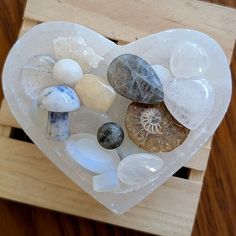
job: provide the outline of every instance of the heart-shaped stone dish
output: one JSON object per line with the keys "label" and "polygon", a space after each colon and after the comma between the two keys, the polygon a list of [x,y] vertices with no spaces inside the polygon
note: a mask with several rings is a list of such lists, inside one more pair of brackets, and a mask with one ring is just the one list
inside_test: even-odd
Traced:
{"label": "heart-shaped stone dish", "polygon": [[[36,26],[17,41],[10,52],[5,64],[3,74],[3,89],[10,108],[18,122],[33,141],[57,167],[88,193],[112,211],[116,213],[122,213],[143,199],[163,183],[177,170],[193,156],[212,135],[223,118],[228,106],[231,95],[231,76],[226,57],[217,42],[203,33],[187,29],[174,29],[154,34],[123,46],[119,46],[95,32],[78,24],[63,22],[50,22]],[[70,141],[58,141],[48,140],[45,135],[45,122],[46,112],[35,110],[36,97],[27,95],[22,86],[22,69],[38,55],[54,57],[53,40],[59,37],[69,37],[75,35],[82,37],[89,46],[101,60],[98,66],[89,70],[89,72],[107,79],[107,70],[112,61],[119,56],[125,54],[134,54],[142,58],[151,65],[160,65],[177,74],[181,75],[182,79],[178,80],[171,74],[169,80],[163,82],[159,74],[165,93],[167,87],[170,100],[165,98],[165,102],[172,115],[179,115],[178,110],[171,99],[176,94],[175,98],[186,101],[181,95],[189,96],[190,103],[186,103],[186,107],[191,107],[193,102],[199,109],[199,120],[204,114],[205,118],[199,123],[193,122],[193,128],[182,144],[170,151],[149,154],[131,141],[124,125],[124,118],[131,101],[117,94],[112,106],[107,113],[99,113],[88,109],[84,106],[70,114],[71,124],[71,134]],[[175,66],[177,58],[173,56],[170,63],[171,54],[175,51],[182,50],[180,44],[184,42],[191,42],[204,49],[204,53],[208,54],[209,64],[197,77],[193,72],[191,79],[195,85],[194,80],[204,80],[203,84],[209,83],[214,95],[209,114],[205,115],[205,101],[209,101],[207,92],[200,107],[196,100],[191,100],[191,94],[185,92],[192,88],[192,84],[183,82],[189,80],[183,77],[187,74],[181,73],[181,68]],[[93,186],[94,169],[89,171],[84,168],[90,157],[87,153],[95,153],[100,157],[106,155],[114,155],[114,163],[119,162],[119,158],[123,159],[118,167],[118,171],[126,166],[127,173],[132,173],[133,169],[138,170],[133,179],[124,175],[120,176],[119,187],[111,191],[98,192]],[[100,126],[110,121],[118,123],[124,129],[124,141],[120,147],[109,152],[98,148],[91,151],[89,147],[96,142],[93,138]],[[146,175],[141,168],[148,164],[139,157],[144,157],[155,171],[143,181],[138,178],[140,173]],[[96,183],[101,185],[101,181],[109,179],[109,173],[99,178],[94,179]],[[95,172],[103,173],[104,163]],[[84,156],[83,161],[76,159],[79,154]],[[79,146],[75,141],[79,139],[83,139]],[[170,91],[171,86],[175,88],[176,92]],[[193,98],[198,98],[198,96],[193,93]],[[192,113],[196,114],[195,110],[191,109]],[[96,157],[92,156],[93,160],[96,161]],[[132,169],[133,163],[137,164]],[[30,94],[35,95],[35,91]]]}

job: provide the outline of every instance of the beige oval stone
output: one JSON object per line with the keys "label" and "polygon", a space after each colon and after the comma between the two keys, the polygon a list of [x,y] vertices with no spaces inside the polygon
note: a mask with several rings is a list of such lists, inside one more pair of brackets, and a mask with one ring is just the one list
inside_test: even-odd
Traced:
{"label": "beige oval stone", "polygon": [[91,74],[85,74],[77,83],[75,87],[75,91],[76,91],[80,99],[83,103],[86,106],[90,108],[98,111],[105,112],[109,109],[113,102],[115,98],[116,94],[115,90],[110,86],[107,80],[101,77]]}

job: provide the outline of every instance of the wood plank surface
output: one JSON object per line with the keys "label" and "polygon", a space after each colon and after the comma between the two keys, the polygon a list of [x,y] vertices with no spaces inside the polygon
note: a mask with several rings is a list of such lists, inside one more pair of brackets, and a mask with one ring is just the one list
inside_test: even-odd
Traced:
{"label": "wood plank surface", "polygon": [[52,209],[59,211],[81,216],[87,218],[105,222],[155,234],[157,232],[163,235],[169,235],[173,233],[176,235],[188,235],[191,231],[200,191],[201,187],[200,183],[174,177],[172,177],[156,191],[135,207],[121,215],[115,215],[106,209],[77,186],[52,164],[41,152],[34,144],[27,143],[3,137],[0,137],[0,149],[3,153],[0,159],[0,195],[4,198]]}
{"label": "wood plank surface", "polygon": [[72,0],[62,0],[64,1],[50,0],[45,1],[39,0],[28,0],[25,13],[25,18],[33,19],[42,22],[52,20],[62,20],[76,22],[94,29],[98,32],[109,38],[129,42],[133,41],[141,37],[164,30],[172,28],[193,28],[206,33],[214,38],[221,44],[230,60],[235,39],[236,31],[236,27],[231,27],[236,24],[236,18],[235,9],[227,8],[217,5],[209,4],[201,1],[193,0],[157,0],[159,1],[151,0],[140,1],[134,0],[123,0],[115,1],[99,0],[99,7],[95,4],[93,0],[82,0],[78,1]]}
{"label": "wood plank surface", "polygon": [[[236,106],[235,89],[233,93],[234,98],[232,102],[228,113],[217,132],[214,138],[213,145],[213,149],[206,174],[204,186],[194,229],[192,235],[232,235],[236,232],[235,223],[236,214],[235,205],[235,184],[236,177],[235,173],[236,167],[235,152],[236,154],[235,146],[236,142],[235,137],[236,131],[233,125],[236,119],[235,108]],[[2,201],[0,203],[0,229],[2,235],[36,235],[72,235],[139,235],[140,233],[93,222],[62,214],[32,207],[24,206],[11,202]],[[4,6],[4,14],[0,15],[1,22],[5,21],[1,29],[0,42],[6,42],[6,51],[9,44],[9,40],[7,35],[12,34],[11,29],[7,26],[11,25],[11,21],[15,22],[14,17],[18,17],[23,8],[22,1],[10,0],[3,0],[4,3],[0,6]],[[216,1],[234,6],[235,1]],[[236,60],[234,58],[232,69],[235,71]],[[4,60],[4,55],[1,54],[1,60]],[[29,223],[33,227],[28,227]],[[10,12],[10,16],[6,14]]]}

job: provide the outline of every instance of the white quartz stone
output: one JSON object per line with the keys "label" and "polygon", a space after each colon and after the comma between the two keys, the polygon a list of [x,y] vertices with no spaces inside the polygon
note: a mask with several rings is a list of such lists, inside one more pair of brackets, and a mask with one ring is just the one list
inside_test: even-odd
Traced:
{"label": "white quartz stone", "polygon": [[113,191],[119,188],[119,181],[117,175],[116,170],[113,170],[106,172],[100,175],[94,176],[93,179],[93,185],[94,191],[99,192],[108,192]]}
{"label": "white quartz stone", "polygon": [[47,56],[35,56],[29,59],[29,60],[24,66],[21,72],[21,85],[23,89],[27,96],[28,96],[32,99],[37,99],[38,96],[42,89],[54,84],[56,83],[53,79],[52,73],[53,67],[55,63],[53,59],[51,57]]}
{"label": "white quartz stone", "polygon": [[214,103],[215,97],[214,92],[209,82],[204,79],[187,80],[183,79],[174,79],[170,84],[168,88],[165,90],[165,94],[164,101],[168,109],[174,117],[177,120],[183,125],[192,130],[197,129],[204,121],[210,113],[212,109]]}
{"label": "white quartz stone", "polygon": [[99,144],[95,135],[94,135],[82,133],[80,134],[72,135],[69,139],[66,144],[66,149],[67,151],[74,160],[84,168],[95,173],[101,174],[115,169],[118,164],[120,160],[118,155],[116,151],[115,150],[111,150],[103,149]]}
{"label": "white quartz stone", "polygon": [[209,66],[209,58],[207,53],[205,49],[196,43],[192,42],[184,41],[182,41],[175,47],[171,55],[170,60],[170,67],[173,74],[177,77],[185,78],[189,78],[194,76],[198,76],[204,73],[205,73]]}
{"label": "white quartz stone", "polygon": [[63,84],[69,85],[70,86],[74,86],[77,82],[83,75],[82,69],[81,68],[79,64],[75,61],[71,59],[62,59],[55,64],[53,70],[53,74],[54,78]]}
{"label": "white quartz stone", "polygon": [[54,53],[57,59],[63,59],[67,58],[72,59],[78,62],[82,68],[83,72],[87,72],[92,68],[97,68],[100,61],[104,58],[96,54],[92,48],[88,46],[84,39],[82,37],[75,35],[77,36],[62,37],[58,37],[53,41],[54,47]]}
{"label": "white quartz stone", "polygon": [[162,84],[164,91],[166,87],[167,87],[171,80],[172,75],[171,74],[169,70],[163,66],[161,65],[152,65],[152,67],[158,76]]}
{"label": "white quartz stone", "polygon": [[162,159],[155,155],[150,154],[146,153],[136,153],[138,154],[133,154],[128,156],[122,160],[118,166],[117,170],[117,174],[120,180],[124,183],[128,185],[134,185],[144,183],[150,181],[153,177],[158,175],[163,166],[163,162]]}

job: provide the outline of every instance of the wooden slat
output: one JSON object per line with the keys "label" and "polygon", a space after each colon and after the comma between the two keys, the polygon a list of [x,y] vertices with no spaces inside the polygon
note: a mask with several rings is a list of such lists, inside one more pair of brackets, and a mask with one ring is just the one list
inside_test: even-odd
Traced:
{"label": "wooden slat", "polygon": [[0,125],[0,136],[9,137],[11,132],[11,127],[7,126]]}
{"label": "wooden slat", "polygon": [[39,21],[62,20],[75,22],[92,28],[98,32],[110,38],[127,42],[133,41],[149,34],[172,28],[192,28],[207,33],[218,41],[224,49],[229,59],[231,58],[236,32],[236,10],[217,5],[207,3],[195,0],[168,0],[170,1],[162,0],[155,1],[153,0],[144,0],[140,1],[134,0],[123,0],[115,1],[99,0],[99,7],[91,0],[79,0],[81,1],[67,0],[60,1],[56,0],[49,0],[45,1],[37,0],[28,0],[25,12],[25,18]]}
{"label": "wooden slat", "polygon": [[187,179],[194,181],[202,183],[203,181],[204,176],[205,172],[192,169],[190,172],[189,178]]}
{"label": "wooden slat", "polygon": [[19,37],[20,37],[26,32],[33,27],[39,23],[40,22],[34,21],[36,20],[25,19],[23,22],[20,32]]}
{"label": "wooden slat", "polygon": [[207,165],[208,159],[210,153],[211,147],[212,138],[210,138],[208,142],[192,157],[190,161],[185,164],[186,167],[194,169],[201,171],[203,171],[205,170]]}
{"label": "wooden slat", "polygon": [[3,99],[0,109],[0,125],[3,125],[13,127],[20,128],[20,126],[12,114],[7,103],[6,99]]}
{"label": "wooden slat", "polygon": [[35,145],[7,138],[0,137],[0,196],[4,198],[39,206],[84,217],[122,226],[155,234],[168,235],[172,234],[177,235],[190,235],[201,187],[201,184],[187,180],[171,177],[167,182],[148,197],[144,201],[133,208],[123,215],[115,215],[107,210],[72,182],[47,159]]}

